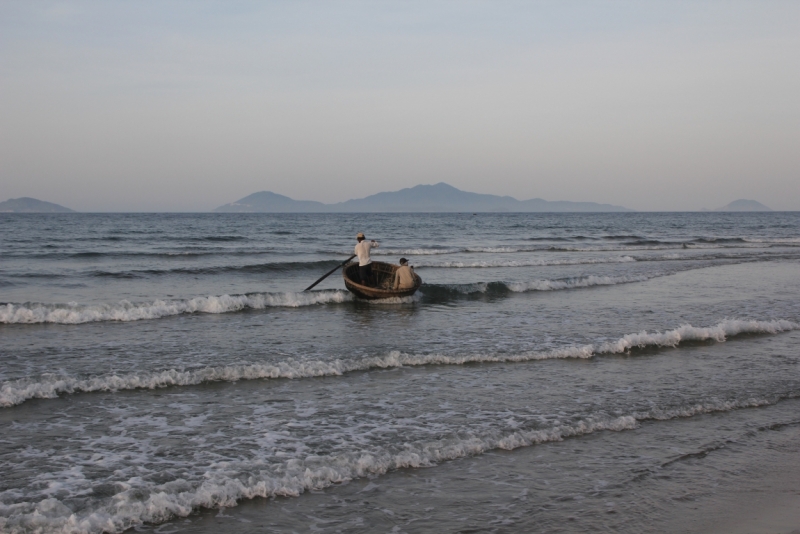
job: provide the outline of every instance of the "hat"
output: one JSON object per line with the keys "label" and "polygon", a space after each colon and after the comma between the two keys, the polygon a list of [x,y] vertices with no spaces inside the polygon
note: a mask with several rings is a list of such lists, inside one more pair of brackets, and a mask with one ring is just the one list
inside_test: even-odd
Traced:
{"label": "hat", "polygon": [[360,232],[359,232],[356,237],[357,239],[360,238],[365,238],[365,237],[364,233]]}
{"label": "hat", "polygon": [[404,264],[408,263],[408,260],[405,258],[401,258],[399,261],[400,264]]}

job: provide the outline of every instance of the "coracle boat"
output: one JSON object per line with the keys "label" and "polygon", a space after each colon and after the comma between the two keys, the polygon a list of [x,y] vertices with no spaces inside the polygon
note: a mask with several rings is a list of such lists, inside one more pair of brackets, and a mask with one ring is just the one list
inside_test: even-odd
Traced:
{"label": "coracle boat", "polygon": [[413,295],[419,288],[422,282],[421,278],[414,272],[415,286],[409,289],[393,290],[392,287],[395,278],[394,273],[400,266],[386,263],[372,261],[372,275],[375,286],[366,286],[355,281],[359,280],[358,263],[354,262],[348,263],[343,267],[342,272],[346,288],[360,298],[365,299],[382,299],[396,297],[404,297]]}

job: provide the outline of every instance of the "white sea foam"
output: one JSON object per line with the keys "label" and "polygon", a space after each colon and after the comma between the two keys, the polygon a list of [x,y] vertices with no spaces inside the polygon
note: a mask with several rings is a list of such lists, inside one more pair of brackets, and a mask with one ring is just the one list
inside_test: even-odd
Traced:
{"label": "white sea foam", "polygon": [[445,268],[483,268],[506,267],[550,266],[594,264],[617,263],[624,263],[638,261],[630,256],[620,256],[622,257],[602,258],[595,258],[552,260],[500,260],[468,261],[416,262],[414,267]]}
{"label": "white sea foam", "polygon": [[[672,250],[685,248],[683,242],[652,244],[618,244],[614,243],[580,244],[572,244],[560,242],[542,243],[532,246],[467,247],[463,248],[420,248],[374,249],[370,254],[378,256],[396,255],[419,256],[460,254],[509,254],[543,252],[620,252]],[[770,244],[770,241],[753,241],[752,243],[748,242],[730,243],[724,242],[718,243],[712,242],[692,243],[686,245],[694,250],[737,248],[763,249],[765,244]],[[350,250],[331,251],[338,255],[353,254]]]}
{"label": "white sea foam", "polygon": [[621,353],[626,352],[633,348],[641,348],[649,346],[674,347],[685,341],[709,341],[724,342],[727,337],[736,336],[742,334],[774,334],[794,330],[800,327],[797,323],[785,320],[759,321],[753,320],[726,319],[716,325],[709,327],[694,327],[688,324],[682,325],[675,329],[664,332],[649,333],[645,331],[635,334],[629,334],[613,342],[603,343],[596,348],[596,353]]}
{"label": "white sea foam", "polygon": [[482,253],[499,254],[510,253],[529,252],[533,252],[542,250],[542,246],[535,247],[515,246],[502,246],[498,247],[471,247],[464,249],[465,252],[474,253]]}
{"label": "white sea foam", "polygon": [[610,285],[615,285],[624,283],[639,282],[648,280],[654,276],[639,275],[611,277],[609,276],[596,276],[592,275],[584,277],[560,280],[548,280],[546,279],[527,282],[518,282],[506,284],[510,290],[516,292],[539,291],[548,291]]}
{"label": "white sea foam", "polygon": [[257,363],[184,370],[171,369],[162,371],[101,375],[85,378],[68,376],[48,375],[31,379],[10,380],[0,384],[0,406],[8,407],[20,404],[32,398],[54,398],[61,394],[138,389],[152,389],[171,386],[187,386],[216,381],[229,381],[284,378],[289,379],[340,375],[351,372],[409,366],[440,365],[461,365],[470,363],[517,362],[564,358],[590,358],[596,355],[625,353],[636,348],[655,347],[674,347],[685,341],[708,341],[723,342],[729,337],[741,334],[775,334],[800,328],[798,323],[785,320],[766,321],[727,319],[711,327],[695,327],[687,324],[665,332],[642,332],[626,335],[614,341],[596,344],[576,345],[546,351],[515,354],[473,354],[469,355],[413,354],[392,351],[384,355],[348,360],[301,360],[289,359],[274,363]]}
{"label": "white sea foam", "polygon": [[404,297],[392,297],[379,299],[369,300],[365,300],[361,302],[371,305],[403,304],[415,303],[420,301],[422,297],[418,292],[413,295]]}
{"label": "white sea foam", "polygon": [[[494,287],[503,287],[512,292],[547,291],[564,290],[599,286],[614,285],[646,281],[654,278],[671,274],[669,271],[647,275],[609,276],[597,276],[593,275],[582,277],[559,279],[544,279],[522,282],[479,282],[463,284],[446,284],[427,286],[429,288],[438,286],[462,294],[487,293]],[[426,285],[420,291],[426,292]]]}
{"label": "white sea foam", "polygon": [[488,247],[445,248],[384,248],[376,249],[370,254],[379,255],[436,255],[466,253],[479,253],[502,254],[541,251],[547,247],[541,246],[510,246]]}
{"label": "white sea foam", "polygon": [[126,300],[113,304],[80,305],[72,303],[66,305],[33,303],[0,305],[0,324],[35,323],[47,323],[76,324],[101,321],[134,321],[159,318],[189,313],[207,313],[218,314],[239,311],[245,309],[262,309],[272,307],[297,307],[350,301],[354,298],[349,292],[338,290],[327,290],[310,292],[263,293],[256,294],[211,296],[180,300],[157,300],[151,303],[132,303]]}
{"label": "white sea foam", "polygon": [[367,476],[381,475],[393,469],[427,467],[446,461],[480,454],[493,449],[511,449],[604,431],[621,431],[635,428],[638,422],[630,415],[612,419],[587,419],[539,430],[521,430],[504,434],[448,439],[432,442],[406,443],[402,450],[382,450],[356,451],[346,454],[291,459],[279,466],[272,467],[242,463],[222,462],[209,468],[202,481],[177,480],[147,487],[134,487],[132,483],[116,483],[122,490],[114,496],[111,502],[94,510],[75,513],[57,499],[50,498],[37,502],[22,502],[8,505],[0,504],[0,528],[8,533],[37,532],[88,533],[105,532],[119,532],[142,523],[161,523],[173,517],[185,517],[195,509],[229,507],[235,506],[239,500],[258,497],[297,496],[306,491],[322,489],[332,485]]}
{"label": "white sea foam", "polygon": [[764,238],[746,237],[741,238],[746,242],[753,243],[758,243],[781,244],[800,244],[800,237],[788,238]]}
{"label": "white sea foam", "polygon": [[371,250],[370,255],[409,255],[413,256],[418,255],[433,255],[452,254],[464,252],[464,249],[452,248],[383,248]]}
{"label": "white sea foam", "polygon": [[771,404],[770,400],[762,398],[751,398],[744,400],[714,400],[706,402],[689,405],[670,408],[655,408],[652,410],[644,412],[637,412],[633,414],[637,421],[642,421],[653,420],[662,421],[680,418],[686,418],[710,413],[725,412],[746,408],[766,406]]}
{"label": "white sea foam", "polygon": [[496,449],[510,450],[607,431],[618,432],[635,429],[642,422],[687,418],[699,415],[768,405],[781,399],[750,398],[742,400],[719,399],[695,404],[637,412],[612,418],[590,417],[564,424],[558,423],[548,428],[499,431],[402,444],[402,448],[392,447],[289,459],[277,465],[267,465],[259,461],[221,462],[210,465],[201,480],[178,479],[162,484],[148,484],[137,478],[115,483],[119,490],[107,504],[77,513],[56,498],[0,504],[0,529],[11,534],[30,532],[85,533],[120,532],[143,523],[158,524],[173,518],[188,516],[193,510],[234,507],[243,499],[276,497],[296,497],[307,491],[317,490],[363,477],[381,475],[396,469],[430,467],[450,460],[477,455]]}
{"label": "white sea foam", "polygon": [[[79,324],[102,321],[114,321],[125,322],[154,319],[192,313],[202,313],[219,314],[240,311],[246,309],[263,309],[273,307],[299,307],[352,301],[355,297],[350,293],[341,289],[305,292],[261,293],[199,297],[180,300],[158,300],[148,303],[133,303],[125,300],[114,304],[81,305],[76,303],[60,304],[30,303],[18,304],[11,303],[0,305],[0,324],[35,324],[40,323]],[[547,291],[644,281],[664,273],[647,276],[592,276],[559,280],[537,280],[529,282],[504,283],[512,292]],[[491,284],[482,282],[471,284],[461,284],[447,287],[463,293],[487,292]],[[420,295],[409,297],[382,299],[370,302],[374,304],[392,304],[418,302]]]}

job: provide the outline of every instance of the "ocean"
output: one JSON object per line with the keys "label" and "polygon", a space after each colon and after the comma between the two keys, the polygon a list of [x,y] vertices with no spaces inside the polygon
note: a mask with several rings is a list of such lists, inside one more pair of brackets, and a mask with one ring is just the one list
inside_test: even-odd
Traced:
{"label": "ocean", "polygon": [[[0,214],[0,531],[5,532],[273,532],[700,532],[751,497],[780,486],[800,465],[800,213],[485,214]],[[372,258],[395,263],[404,255],[424,281],[416,296],[385,301],[359,301],[346,291],[339,271],[308,293],[302,290],[352,254],[357,231],[381,243]]]}

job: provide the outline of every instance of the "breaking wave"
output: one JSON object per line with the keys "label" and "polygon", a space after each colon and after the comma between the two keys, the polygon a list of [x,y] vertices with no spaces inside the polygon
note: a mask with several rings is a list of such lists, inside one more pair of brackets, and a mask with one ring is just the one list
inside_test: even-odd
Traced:
{"label": "breaking wave", "polygon": [[126,301],[113,304],[79,305],[74,303],[68,304],[10,304],[0,305],[0,324],[23,324],[44,323],[75,324],[102,321],[134,321],[159,318],[191,313],[205,313],[218,314],[239,311],[247,309],[263,309],[271,307],[298,307],[322,304],[347,302],[354,299],[349,292],[341,290],[325,290],[308,292],[262,293],[200,297],[183,300],[157,300],[151,303],[137,304]]}
{"label": "breaking wave", "polygon": [[[154,319],[190,313],[208,313],[217,314],[241,311],[247,309],[263,309],[273,307],[297,307],[353,301],[354,297],[345,290],[323,290],[308,292],[259,293],[236,295],[208,296],[182,300],[157,300],[150,303],[134,303],[123,301],[113,304],[80,305],[76,303],[62,304],[29,303],[19,304],[12,303],[0,304],[0,324],[32,324],[43,323],[76,324],[103,321],[116,321],[123,322]],[[424,284],[421,290],[422,296],[429,298],[449,298],[477,293],[500,294],[511,292],[546,291],[592,287],[644,281],[665,273],[655,275],[617,276],[590,276],[551,280],[544,279],[526,282],[496,282],[464,284]],[[384,299],[372,302],[378,304],[391,304],[417,302],[421,296]]]}
{"label": "breaking wave", "polygon": [[0,503],[0,526],[5,532],[18,533],[42,530],[79,533],[120,532],[142,523],[161,523],[172,518],[188,516],[193,510],[236,506],[239,501],[259,497],[297,497],[306,491],[323,489],[333,485],[368,476],[382,475],[395,469],[429,467],[454,459],[478,455],[493,449],[511,449],[586,435],[603,430],[620,431],[636,428],[637,422],[631,415],[610,419],[587,419],[539,430],[523,430],[497,435],[476,435],[425,442],[407,443],[401,448],[389,448],[293,459],[273,465],[248,461],[225,462],[209,467],[202,480],[191,481],[180,479],[147,487],[135,487],[131,484],[116,484],[122,490],[113,495],[112,503],[76,514],[54,497],[37,502],[24,502],[7,505]]}
{"label": "breaking wave", "polygon": [[641,422],[652,420],[660,421],[769,405],[781,401],[781,396],[774,399],[755,398],[740,400],[718,400],[666,409],[661,408],[614,417],[589,416],[566,423],[557,423],[548,428],[507,430],[479,433],[467,432],[433,441],[406,442],[400,447],[389,447],[292,459],[271,465],[251,460],[224,462],[209,467],[201,480],[176,479],[162,484],[146,484],[116,483],[117,491],[108,503],[76,513],[53,496],[37,502],[27,501],[0,505],[0,528],[7,532],[52,531],[83,533],[106,532],[120,532],[143,523],[157,524],[176,517],[186,517],[195,510],[232,507],[242,500],[258,497],[297,497],[307,491],[324,489],[330,486],[369,476],[379,476],[396,469],[430,467],[455,459],[479,455],[492,450],[509,450],[583,436],[602,431],[620,432],[637,428]]}
{"label": "breaking wave", "polygon": [[530,282],[519,282],[506,284],[512,292],[543,291],[551,291],[556,290],[582,288],[596,286],[615,285],[625,283],[639,282],[648,280],[654,276],[636,275],[620,276],[616,277],[606,276],[592,276],[573,278],[561,280],[538,280]]}
{"label": "breaking wave", "polygon": [[165,269],[144,269],[120,271],[105,271],[97,270],[88,272],[87,275],[98,277],[125,278],[135,278],[148,276],[171,275],[193,275],[216,274],[233,272],[242,273],[252,273],[289,272],[301,270],[325,270],[339,265],[342,261],[332,260],[319,260],[321,261],[298,262],[272,262],[242,265],[232,265],[205,267],[181,267]]}
{"label": "breaking wave", "polygon": [[460,284],[426,284],[422,286],[421,291],[426,298],[437,299],[455,298],[459,296],[482,295],[480,294],[501,296],[510,293],[519,293],[535,291],[549,291],[585,288],[597,286],[606,286],[646,281],[656,277],[668,275],[672,273],[660,273],[648,275],[602,276],[593,275],[560,279],[544,279],[522,282],[484,282]]}
{"label": "breaking wave", "polygon": [[54,398],[62,394],[139,389],[153,389],[172,386],[187,386],[216,381],[234,381],[258,379],[288,379],[343,375],[351,372],[411,366],[438,365],[462,365],[472,363],[509,363],[541,360],[574,358],[585,359],[604,354],[620,354],[649,347],[675,347],[682,343],[703,341],[724,342],[727,338],[743,334],[776,334],[800,328],[800,324],[786,320],[759,321],[754,320],[727,319],[711,327],[696,327],[686,324],[664,332],[643,332],[628,334],[614,341],[595,344],[569,346],[548,351],[516,354],[474,354],[470,355],[408,354],[393,350],[386,355],[347,360],[302,360],[288,359],[280,362],[245,364],[187,370],[170,369],[161,371],[103,375],[86,378],[52,375],[43,376],[37,379],[18,379],[0,384],[0,406],[8,407],[20,404],[32,398]]}
{"label": "breaking wave", "polygon": [[[485,254],[504,254],[546,252],[621,252],[690,249],[694,250],[739,248],[752,249],[762,249],[774,246],[785,247],[793,247],[800,246],[800,238],[774,239],[740,238],[701,238],[675,241],[641,238],[624,241],[601,241],[594,238],[579,237],[571,239],[551,239],[552,243],[547,243],[545,239],[532,238],[537,244],[527,245],[514,245],[483,247],[439,248],[382,248],[373,250],[372,255],[441,255],[466,253]],[[349,250],[323,251],[338,254],[350,253]]]}
{"label": "breaking wave", "polygon": [[479,268],[512,267],[547,266],[574,265],[616,263],[625,263],[638,261],[630,256],[621,256],[622,257],[554,260],[501,260],[467,261],[421,262],[416,262],[414,266],[419,267],[446,268]]}
{"label": "breaking wave", "polygon": [[[307,292],[262,293],[200,297],[183,300],[157,300],[151,303],[133,303],[126,301],[113,304],[80,305],[75,303],[63,304],[41,304],[37,303],[15,304],[0,304],[0,324],[38,324],[42,323],[77,324],[105,321],[126,322],[161,318],[194,313],[222,314],[250,309],[256,310],[275,307],[291,308],[348,302],[355,300],[353,294],[343,290],[322,290]],[[408,297],[397,297],[366,301],[369,305],[406,304],[420,301],[419,294]]]}

